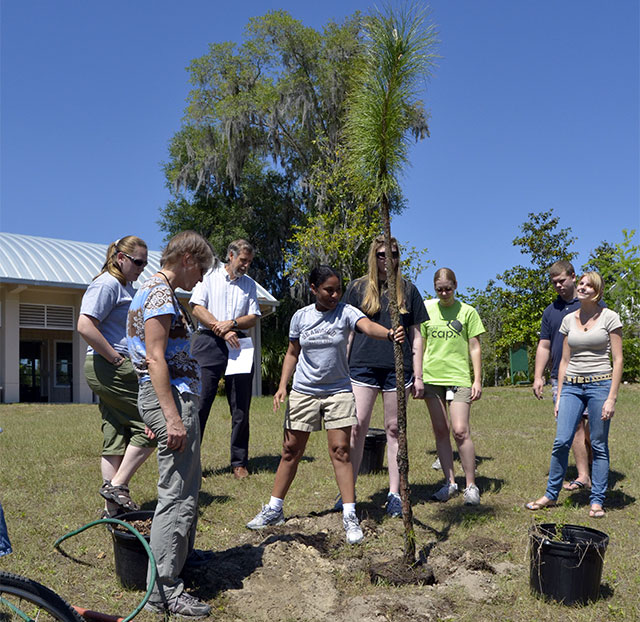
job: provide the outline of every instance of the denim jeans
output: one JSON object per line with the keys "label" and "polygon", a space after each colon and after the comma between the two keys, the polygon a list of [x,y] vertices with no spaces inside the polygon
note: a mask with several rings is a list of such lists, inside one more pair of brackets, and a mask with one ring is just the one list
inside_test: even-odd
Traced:
{"label": "denim jeans", "polygon": [[569,450],[572,444],[576,428],[584,411],[588,406],[591,445],[593,451],[591,503],[603,504],[608,483],[609,463],[608,437],[610,420],[603,421],[601,417],[602,407],[608,396],[611,385],[611,379],[596,382],[580,384],[563,383],[559,407],[556,436],[553,446],[547,489],[545,495],[549,499],[556,500],[562,485],[567,467]]}
{"label": "denim jeans", "polygon": [[12,552],[11,543],[10,543],[1,503],[0,504],[0,557]]}

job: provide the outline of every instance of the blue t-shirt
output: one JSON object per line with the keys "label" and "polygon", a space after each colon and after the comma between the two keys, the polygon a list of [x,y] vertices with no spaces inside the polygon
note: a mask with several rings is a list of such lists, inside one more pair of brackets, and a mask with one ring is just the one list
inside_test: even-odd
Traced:
{"label": "blue t-shirt", "polygon": [[[80,314],[89,316],[98,320],[98,329],[108,342],[119,353],[127,355],[127,342],[126,331],[127,315],[135,290],[130,282],[123,286],[111,273],[105,272],[91,282],[84,295],[81,303]],[[87,354],[93,354],[94,350],[90,345],[87,349]]]}
{"label": "blue t-shirt", "polygon": [[309,395],[327,395],[344,392],[352,392],[347,359],[347,344],[350,333],[355,330],[357,321],[366,316],[359,309],[347,304],[339,303],[333,311],[318,311],[314,303],[295,312],[290,324],[289,335],[290,340],[299,342],[301,349],[293,380],[292,390]]}
{"label": "blue t-shirt", "polygon": [[127,331],[127,341],[130,356],[140,384],[150,381],[146,359],[145,322],[151,318],[164,315],[171,315],[171,323],[165,355],[170,377],[170,384],[176,387],[179,392],[200,395],[200,367],[190,354],[190,344],[191,330],[182,313],[178,302],[172,290],[161,277],[150,277],[135,295],[129,309]]}

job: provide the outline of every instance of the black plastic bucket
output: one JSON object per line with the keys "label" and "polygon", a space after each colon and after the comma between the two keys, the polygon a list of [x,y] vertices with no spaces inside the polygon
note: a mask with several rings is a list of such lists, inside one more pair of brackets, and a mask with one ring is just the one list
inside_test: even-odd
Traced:
{"label": "black plastic bucket", "polygon": [[[567,605],[576,603],[585,604],[598,599],[604,558],[609,539],[606,533],[590,528],[576,525],[541,524],[530,528],[530,586],[533,591]],[[560,526],[560,534],[557,533]]]}
{"label": "black plastic bucket", "polygon": [[[132,532],[115,529],[113,524],[106,524],[111,533],[113,541],[116,574],[122,586],[128,589],[147,590],[147,572],[149,557],[142,543]],[[118,515],[118,519],[130,523],[136,520],[153,519],[154,511],[142,510]],[[149,543],[150,537],[143,534],[144,539]]]}
{"label": "black plastic bucket", "polygon": [[376,428],[370,428],[365,437],[364,448],[362,460],[360,465],[359,474],[366,474],[381,471],[383,468],[383,464],[386,447],[386,434],[385,430]]}

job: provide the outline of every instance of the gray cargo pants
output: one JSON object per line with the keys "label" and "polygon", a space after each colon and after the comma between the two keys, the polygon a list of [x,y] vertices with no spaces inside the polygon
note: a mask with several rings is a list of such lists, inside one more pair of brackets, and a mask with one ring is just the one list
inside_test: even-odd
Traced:
{"label": "gray cargo pants", "polygon": [[184,589],[184,583],[179,576],[182,570],[189,551],[193,549],[197,520],[198,496],[201,482],[200,437],[198,413],[199,400],[197,396],[187,393],[180,394],[174,387],[172,393],[187,432],[187,442],[184,451],[177,452],[167,448],[166,422],[151,382],[146,382],[140,386],[138,404],[140,415],[147,426],[155,433],[158,444],[158,499],[151,530],[150,546],[155,557],[158,575],[156,584],[150,598],[152,602],[165,602],[180,595]]}

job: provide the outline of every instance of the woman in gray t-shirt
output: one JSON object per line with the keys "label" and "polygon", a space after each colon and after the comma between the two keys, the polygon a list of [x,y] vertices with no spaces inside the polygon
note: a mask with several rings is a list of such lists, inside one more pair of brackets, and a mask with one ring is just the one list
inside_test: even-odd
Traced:
{"label": "woman in gray t-shirt", "polygon": [[558,375],[558,391],[556,404],[557,432],[553,447],[546,493],[540,499],[526,504],[527,509],[536,510],[555,504],[566,472],[569,451],[577,424],[588,406],[589,430],[593,451],[592,480],[589,515],[593,518],[602,518],[605,514],[603,506],[608,481],[609,463],[608,437],[610,421],[613,416],[623,368],[621,320],[616,312],[599,306],[603,291],[603,279],[597,272],[587,272],[580,279],[577,289],[580,308],[574,312],[566,315],[560,327],[560,333],[564,334],[563,353]]}
{"label": "woman in gray t-shirt", "polygon": [[128,485],[131,478],[152,452],[156,444],[145,432],[145,427],[137,409],[138,381],[128,354],[126,335],[127,314],[135,291],[132,286],[147,265],[147,247],[144,241],[135,236],[127,236],[110,244],[102,271],[94,279],[83,296],[77,328],[88,345],[84,369],[88,385],[99,398],[99,407],[102,417],[103,443],[101,461],[103,484],[98,493],[105,499],[105,516],[140,508],[130,497]]}

